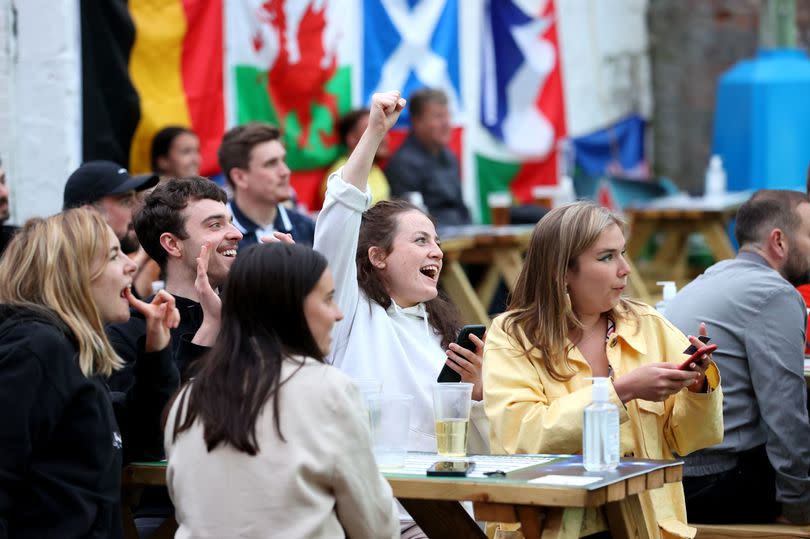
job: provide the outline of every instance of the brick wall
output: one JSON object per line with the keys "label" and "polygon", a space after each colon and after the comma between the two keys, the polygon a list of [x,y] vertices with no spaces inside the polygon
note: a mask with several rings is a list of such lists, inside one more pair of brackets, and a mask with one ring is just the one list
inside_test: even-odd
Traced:
{"label": "brick wall", "polygon": [[[670,177],[682,188],[692,191],[702,192],[704,173],[710,154],[717,81],[720,75],[738,61],[754,55],[758,44],[760,0],[650,0],[648,12],[653,78],[654,111],[653,116],[653,156],[656,173]],[[806,50],[810,44],[810,0],[797,0],[797,44]]]}

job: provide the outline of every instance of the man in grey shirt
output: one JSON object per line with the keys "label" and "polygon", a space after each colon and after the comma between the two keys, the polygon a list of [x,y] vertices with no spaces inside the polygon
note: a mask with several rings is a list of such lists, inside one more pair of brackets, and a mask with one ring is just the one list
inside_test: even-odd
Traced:
{"label": "man in grey shirt", "polygon": [[810,202],[804,194],[793,191],[761,190],[738,210],[735,232],[741,250],[735,259],[719,262],[683,289],[667,304],[666,317],[682,331],[690,331],[702,321],[706,324],[708,333],[719,347],[713,357],[721,372],[724,401],[724,439],[722,443],[687,456],[683,479],[689,521],[702,523],[759,522],[787,521],[795,523],[810,523],[810,424],[808,420],[806,387],[803,374],[803,357],[807,316],[804,301],[794,287],[810,282]]}

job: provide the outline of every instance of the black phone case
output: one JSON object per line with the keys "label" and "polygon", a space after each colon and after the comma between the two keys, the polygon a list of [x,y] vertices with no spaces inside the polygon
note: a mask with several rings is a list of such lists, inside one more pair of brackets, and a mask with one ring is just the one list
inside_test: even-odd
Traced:
{"label": "black phone case", "polygon": [[[455,343],[470,351],[475,351],[475,346],[469,338],[469,334],[474,334],[482,339],[487,327],[480,325],[466,325],[461,329]],[[442,383],[457,383],[461,381],[461,375],[456,372],[445,364],[438,376],[437,382]]]}
{"label": "black phone case", "polygon": [[464,470],[455,470],[441,469],[437,468],[437,464],[448,464],[445,462],[438,462],[433,464],[427,471],[427,476],[446,477],[466,477],[470,471],[474,470],[475,463],[469,461],[465,463],[469,466]]}

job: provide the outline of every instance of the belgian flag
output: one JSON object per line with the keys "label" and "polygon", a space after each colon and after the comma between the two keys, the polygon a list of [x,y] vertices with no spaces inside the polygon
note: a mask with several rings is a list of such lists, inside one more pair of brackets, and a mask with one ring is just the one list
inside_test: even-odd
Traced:
{"label": "belgian flag", "polygon": [[83,160],[110,159],[128,167],[134,174],[151,171],[150,157],[151,139],[157,131],[168,124],[190,127],[200,138],[202,159],[201,174],[213,174],[219,169],[215,155],[226,125],[223,85],[223,0],[81,0]]}

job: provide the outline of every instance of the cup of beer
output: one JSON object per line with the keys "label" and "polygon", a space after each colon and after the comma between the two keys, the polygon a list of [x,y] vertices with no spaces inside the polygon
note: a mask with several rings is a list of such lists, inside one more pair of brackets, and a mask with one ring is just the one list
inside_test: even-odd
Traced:
{"label": "cup of beer", "polygon": [[509,210],[512,204],[512,195],[508,192],[490,192],[487,196],[487,200],[491,213],[491,220],[493,225],[498,226],[504,226],[509,224]]}
{"label": "cup of beer", "polygon": [[532,195],[534,203],[549,210],[553,209],[555,199],[560,189],[555,185],[537,185],[532,188]]}
{"label": "cup of beer", "polygon": [[434,416],[437,441],[437,455],[448,457],[461,457],[466,456],[473,383],[436,383],[433,387]]}

